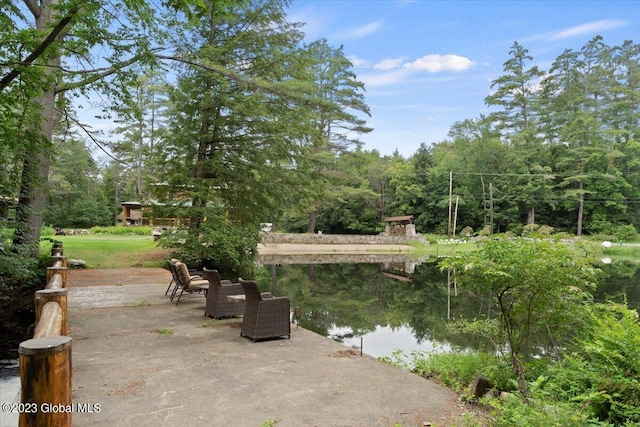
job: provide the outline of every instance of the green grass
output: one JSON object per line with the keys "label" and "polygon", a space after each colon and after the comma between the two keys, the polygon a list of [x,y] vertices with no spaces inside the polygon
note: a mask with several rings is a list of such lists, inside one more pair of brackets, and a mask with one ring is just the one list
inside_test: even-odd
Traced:
{"label": "green grass", "polygon": [[608,248],[601,248],[602,256],[614,259],[617,261],[633,261],[637,262],[640,258],[640,246],[623,246],[614,244]]}
{"label": "green grass", "polygon": [[[86,263],[86,268],[115,268],[138,267],[163,267],[169,254],[168,250],[158,247],[151,236],[129,235],[125,236],[109,235],[78,235],[76,236],[55,236],[54,238],[62,242],[64,254],[68,259],[83,259]],[[40,246],[43,253],[50,251],[51,245],[50,241],[43,241]]]}
{"label": "green grass", "polygon": [[471,243],[467,242],[463,243],[445,244],[440,244],[438,243],[426,245],[418,242],[414,242],[410,244],[415,249],[415,253],[418,257],[427,256],[439,257],[441,256],[445,257],[458,255],[470,252],[478,248],[477,243]]}
{"label": "green grass", "polygon": [[169,336],[173,334],[173,329],[169,328],[160,328],[156,330],[160,335],[167,336]]}
{"label": "green grass", "polygon": [[147,306],[151,304],[146,300],[140,300],[142,301],[128,302],[123,304],[124,306],[131,307],[138,307]]}

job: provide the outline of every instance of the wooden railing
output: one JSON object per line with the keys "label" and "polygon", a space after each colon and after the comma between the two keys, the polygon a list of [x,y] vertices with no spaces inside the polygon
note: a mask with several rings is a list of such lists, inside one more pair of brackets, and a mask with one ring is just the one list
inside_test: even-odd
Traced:
{"label": "wooden railing", "polygon": [[73,409],[71,391],[72,368],[71,363],[71,337],[67,337],[67,261],[60,244],[54,244],[51,254],[52,266],[47,269],[47,281],[46,288],[35,292],[35,305],[36,323],[33,339],[22,342],[19,347],[19,357],[21,388],[21,403],[19,407],[19,426],[71,426],[71,421]]}

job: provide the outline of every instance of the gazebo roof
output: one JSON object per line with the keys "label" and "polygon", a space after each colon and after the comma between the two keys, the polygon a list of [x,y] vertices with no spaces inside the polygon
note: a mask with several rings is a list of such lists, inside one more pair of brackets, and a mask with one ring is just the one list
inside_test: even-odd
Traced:
{"label": "gazebo roof", "polygon": [[413,221],[414,217],[413,215],[407,215],[409,216],[404,216],[388,217],[383,220],[383,222],[409,222]]}

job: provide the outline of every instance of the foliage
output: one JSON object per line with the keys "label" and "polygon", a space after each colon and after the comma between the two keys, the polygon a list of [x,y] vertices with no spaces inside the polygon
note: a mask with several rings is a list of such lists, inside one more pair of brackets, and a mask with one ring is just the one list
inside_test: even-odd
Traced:
{"label": "foliage", "polygon": [[108,225],[113,224],[114,216],[111,208],[105,199],[98,182],[99,169],[90,152],[83,142],[76,138],[64,139],[56,134],[55,139],[57,147],[54,153],[50,170],[48,199],[47,201],[50,209],[46,211],[43,219],[46,224],[61,228],[89,228],[96,225]]}
{"label": "foliage", "polygon": [[529,395],[525,374],[525,358],[541,345],[540,337],[548,337],[553,342],[563,338],[563,332],[567,333],[580,325],[584,303],[589,300],[590,294],[595,288],[596,272],[587,259],[564,245],[545,241],[536,241],[495,239],[484,242],[480,249],[462,257],[443,260],[440,264],[441,268],[455,271],[458,284],[480,295],[488,295],[497,313],[496,317],[480,319],[474,322],[461,321],[459,325],[461,331],[481,334],[495,346],[495,350],[502,353],[511,365],[518,380],[518,387],[523,399],[527,399]]}
{"label": "foliage", "polygon": [[628,309],[624,304],[606,303],[608,304],[596,304],[590,308],[590,324],[579,334],[576,352],[568,354],[563,362],[552,369],[548,383],[544,387],[544,392],[561,400],[571,401],[584,407],[592,417],[618,425],[640,425],[640,324],[637,311]]}
{"label": "foliage", "polygon": [[[130,83],[138,77],[140,68],[156,63],[154,49],[160,44],[170,23],[164,19],[161,9],[142,2],[117,1],[106,5],[102,2],[90,0],[82,3],[45,0],[40,2],[26,1],[28,7],[7,9],[8,25],[2,25],[0,31],[3,60],[0,66],[1,83],[0,94],[0,136],[1,151],[9,154],[0,161],[0,169],[11,173],[11,180],[2,179],[1,195],[11,200],[17,198],[13,251],[36,258],[43,217],[47,207],[46,196],[50,169],[51,155],[55,150],[53,135],[55,125],[63,121],[68,129],[77,124],[85,132],[89,127],[79,123],[75,114],[69,114],[72,99],[76,97],[88,98],[96,92],[111,99],[109,105],[127,104],[130,100]],[[77,206],[82,212],[86,207]],[[94,52],[101,52],[98,58]]]}
{"label": "foliage", "polygon": [[489,379],[490,383],[498,389],[503,390],[510,389],[507,385],[508,381],[513,378],[513,374],[509,372],[509,366],[505,364],[503,360],[487,353],[479,352],[461,352],[433,352],[429,353],[421,352],[413,353],[411,361],[407,362],[403,354],[396,352],[389,358],[382,358],[383,361],[413,372],[426,378],[434,377],[445,386],[463,394],[468,395],[474,382],[476,375],[481,374]]}
{"label": "foliage", "polygon": [[[285,1],[262,0],[249,2],[206,3],[209,12],[200,16],[196,26],[188,32],[189,44],[178,38],[174,42],[177,50],[205,67],[193,67],[187,64],[178,69],[178,80],[169,92],[169,106],[166,113],[167,131],[154,147],[154,165],[164,173],[163,186],[156,186],[155,197],[165,205],[184,208],[177,216],[188,218],[189,233],[197,240],[203,222],[213,206],[225,211],[232,221],[243,226],[256,225],[278,215],[283,206],[296,205],[310,177],[299,172],[299,165],[306,147],[315,132],[312,122],[312,110],[308,104],[314,99],[312,82],[303,79],[309,59],[299,45],[303,39],[297,24],[285,21]],[[233,72],[238,78],[211,72],[209,67],[220,65]],[[246,82],[262,82],[258,86]]]}
{"label": "foliage", "polygon": [[[350,147],[354,145],[360,148],[360,134],[371,132],[361,114],[370,115],[369,108],[364,99],[364,84],[358,80],[352,70],[352,63],[344,54],[342,46],[338,48],[331,47],[326,40],[322,39],[305,46],[305,57],[308,64],[304,69],[303,79],[313,83],[310,95],[323,101],[311,111],[310,124],[313,131],[306,136],[307,142],[304,148],[304,153],[297,166],[309,179],[302,196],[309,218],[306,232],[316,232],[316,210],[326,202],[331,201],[336,191],[340,193],[358,186],[359,179],[353,175],[344,173],[344,169],[337,166],[341,155],[349,152]],[[349,224],[347,228],[356,228]]]}
{"label": "foliage", "polygon": [[239,226],[232,223],[223,217],[213,215],[201,224],[200,232],[196,237],[184,229],[166,232],[161,237],[160,241],[164,248],[171,248],[175,251],[174,256],[180,259],[191,267],[201,267],[214,268],[220,271],[222,276],[236,277],[240,276],[251,277],[253,270],[255,257],[257,253],[257,245],[260,240],[259,234],[256,228],[249,226]]}
{"label": "foliage", "polygon": [[35,260],[16,256],[10,254],[6,255],[0,255],[0,270],[2,273],[0,276],[0,299],[9,301],[16,292],[20,292],[24,289],[29,290],[36,288],[42,284],[44,278],[39,275],[40,267],[46,270],[46,260],[37,259]]}
{"label": "foliage", "polygon": [[638,234],[636,228],[633,224],[623,224],[616,227],[614,231],[614,234],[617,240],[628,242],[637,240]]}
{"label": "foliage", "polygon": [[17,358],[17,354],[11,352],[18,348],[19,343],[29,338],[30,328],[34,321],[33,295],[35,291],[45,287],[45,274],[49,259],[45,257],[36,259],[0,253],[0,302],[0,328],[3,332],[3,338],[0,342],[0,358]]}
{"label": "foliage", "polygon": [[553,403],[532,399],[528,405],[524,405],[520,400],[513,397],[494,402],[497,408],[494,415],[495,419],[493,424],[497,427],[528,426],[535,427],[547,427],[549,426],[562,427],[610,426],[611,424],[601,423],[591,418],[574,405],[563,403]]}
{"label": "foliage", "polygon": [[152,226],[129,226],[131,227],[120,226],[100,227],[96,226],[91,228],[91,233],[99,235],[131,235],[146,236],[148,237],[152,235]]}

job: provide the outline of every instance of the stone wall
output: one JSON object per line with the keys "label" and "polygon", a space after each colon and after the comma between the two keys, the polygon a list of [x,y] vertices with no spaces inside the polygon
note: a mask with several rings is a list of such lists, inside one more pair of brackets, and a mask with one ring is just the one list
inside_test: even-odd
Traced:
{"label": "stone wall", "polygon": [[371,235],[353,235],[331,234],[292,233],[263,233],[262,239],[263,243],[268,244],[330,244],[408,244],[413,241],[419,241],[428,245],[428,240],[419,234],[407,237],[403,236]]}

